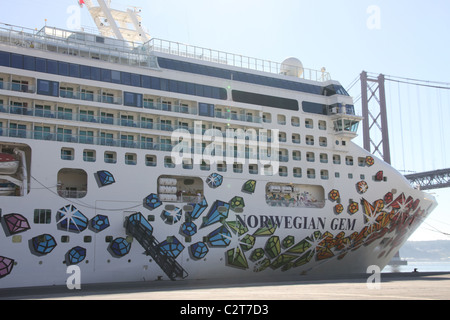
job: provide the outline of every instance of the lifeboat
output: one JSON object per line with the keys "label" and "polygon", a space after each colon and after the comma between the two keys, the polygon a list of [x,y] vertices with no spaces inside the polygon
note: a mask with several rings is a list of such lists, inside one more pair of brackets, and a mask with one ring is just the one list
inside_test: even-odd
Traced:
{"label": "lifeboat", "polygon": [[10,154],[2,153],[0,153],[0,174],[15,174],[17,171],[19,166],[19,162],[15,156]]}

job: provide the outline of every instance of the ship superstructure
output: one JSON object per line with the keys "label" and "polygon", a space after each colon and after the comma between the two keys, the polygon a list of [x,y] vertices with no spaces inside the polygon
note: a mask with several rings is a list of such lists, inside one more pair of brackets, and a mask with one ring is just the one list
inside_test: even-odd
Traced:
{"label": "ship superstructure", "polygon": [[352,142],[362,117],[356,114],[352,99],[341,85],[324,70],[308,70],[294,57],[278,63],[157,39],[138,42],[48,27],[35,31],[3,24],[0,30],[0,202],[2,231],[0,235],[0,288],[26,286],[66,284],[68,266],[79,266],[83,283],[167,279],[194,279],[304,274],[365,272],[369,265],[385,266],[400,247],[436,205],[433,197],[412,188],[402,175]]}

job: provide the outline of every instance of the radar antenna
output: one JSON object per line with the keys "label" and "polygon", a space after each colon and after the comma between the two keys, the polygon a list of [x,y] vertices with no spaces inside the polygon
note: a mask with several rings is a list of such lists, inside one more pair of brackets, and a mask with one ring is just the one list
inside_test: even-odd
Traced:
{"label": "radar antenna", "polygon": [[94,5],[91,0],[78,0],[79,5],[83,8],[83,3],[88,8],[89,12],[94,20],[100,33],[104,36],[132,42],[139,42],[144,43],[150,41],[150,36],[146,33],[142,27],[142,19],[139,14],[142,10],[140,8],[134,7],[129,8],[125,11],[116,10],[111,8],[111,0],[97,0],[98,6]]}

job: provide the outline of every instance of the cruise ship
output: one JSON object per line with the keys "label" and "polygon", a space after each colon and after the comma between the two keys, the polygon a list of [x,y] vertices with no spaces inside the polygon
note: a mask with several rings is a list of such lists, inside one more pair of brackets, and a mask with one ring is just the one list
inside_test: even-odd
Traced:
{"label": "cruise ship", "polygon": [[353,142],[362,117],[356,113],[352,98],[338,81],[332,80],[325,69],[316,71],[304,68],[300,60],[291,57],[279,63],[149,37],[142,28],[138,9],[113,10],[108,1],[81,1],[93,16],[100,33],[73,31],[46,26],[35,30],[4,24],[0,27],[0,288],[23,287],[97,283],[210,279],[249,279],[366,273],[368,266],[384,267],[437,204],[433,196],[412,187],[403,175]]}

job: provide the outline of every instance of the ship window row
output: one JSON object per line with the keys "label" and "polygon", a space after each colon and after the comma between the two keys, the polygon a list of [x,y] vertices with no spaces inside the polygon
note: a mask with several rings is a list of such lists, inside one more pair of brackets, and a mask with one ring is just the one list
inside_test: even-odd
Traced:
{"label": "ship window row", "polygon": [[[87,86],[81,86],[68,83],[22,77],[15,77],[14,79],[9,75],[0,74],[0,89],[31,93],[35,92],[42,95],[97,102],[113,104],[123,104],[126,106],[167,111],[179,112],[191,114],[198,114],[204,116],[258,123],[272,123],[272,113],[264,112],[262,116],[253,114],[256,112],[242,109],[233,108],[216,105],[198,102],[198,110],[194,107],[190,107],[186,108],[186,103],[177,103],[172,109],[172,102],[166,103],[162,97],[155,97],[138,93]],[[295,100],[273,97],[244,92],[238,100],[252,104],[269,106],[281,109],[298,109],[298,102]],[[303,101],[303,112],[322,114],[355,114],[354,105],[349,105],[335,104],[330,106]],[[280,125],[286,125],[286,116],[282,114],[277,114],[277,123]],[[291,126],[300,126],[299,117],[291,117]],[[306,119],[306,128],[312,128],[312,119]],[[241,94],[242,92],[233,91],[233,96]],[[319,128],[323,127],[324,121],[319,121]],[[313,105],[317,107],[315,112],[312,107],[304,107]],[[201,85],[198,89],[198,94],[201,95]],[[5,77],[10,80],[4,81]],[[37,84],[35,87],[33,83]]]}
{"label": "ship window row", "polygon": [[349,96],[349,95],[341,85],[329,85],[325,87],[286,80],[258,75],[242,72],[234,71],[192,63],[176,60],[166,58],[158,57],[158,65],[162,68],[197,74],[220,78],[230,80],[245,82],[260,85],[296,91],[320,95],[330,96],[336,94]]}
{"label": "ship window row", "polygon": [[[128,127],[158,130],[171,132],[178,129],[186,130],[192,134],[196,131],[195,124],[195,120],[166,117],[134,112],[97,109],[73,105],[59,104],[54,104],[46,102],[35,101],[25,102],[18,102],[13,99],[10,102],[10,106],[5,106],[0,95],[0,112],[15,114],[58,119],[123,126]],[[231,127],[227,124],[211,123],[202,123],[202,135],[209,129],[214,129],[219,131],[225,139],[227,136],[229,128],[233,134],[239,129],[246,130],[245,140],[259,141],[264,137],[264,141],[271,142],[273,138],[271,129],[258,133],[255,130],[254,134],[247,128]],[[299,133],[293,133],[289,136],[285,131],[279,131],[278,136],[278,141],[282,143],[288,143],[299,144],[304,143],[311,146],[318,145],[322,147],[328,147],[328,139],[323,136],[316,137],[311,134],[300,135]],[[211,104],[205,104],[199,103],[199,114],[203,116],[213,116],[219,114],[218,107]],[[226,114],[231,115],[230,118],[233,119],[239,116],[235,110],[228,112],[231,109],[225,107]],[[305,119],[305,128],[313,128],[313,123],[312,119]],[[173,107],[171,101],[163,101],[163,105],[165,105],[167,110]],[[319,121],[319,127],[322,131],[326,129],[326,121]],[[246,118],[251,121],[249,118],[257,117],[251,113],[247,113]],[[182,104],[186,109],[190,108],[188,104]],[[34,108],[28,107],[34,104]],[[299,121],[297,116],[295,121]],[[232,117],[233,113],[236,117]]]}
{"label": "ship window row", "polygon": [[[98,145],[138,149],[161,151],[171,151],[179,142],[173,142],[170,136],[146,134],[147,133],[131,133],[79,127],[72,127],[64,125],[52,125],[35,123],[31,124],[24,122],[10,121],[0,121],[0,136],[5,136],[28,139],[68,142],[93,145]],[[232,154],[233,157],[248,159],[261,159],[266,155],[271,157],[272,151],[270,145],[258,148],[247,143],[245,139],[241,141],[243,142],[233,146],[234,150],[226,150],[221,142],[213,145],[215,156],[226,156]],[[306,162],[312,162],[319,161],[322,163],[328,163],[328,157],[326,153],[320,152],[318,159],[314,150],[306,153]],[[281,162],[289,162],[290,155],[288,149],[283,148],[279,148],[279,156],[277,160]],[[204,154],[208,143],[204,142],[199,146],[192,147],[190,150],[192,154]],[[161,129],[168,128],[173,129],[172,124],[172,120],[161,119],[157,126]],[[315,137],[311,135],[305,135],[305,142],[307,146],[315,146]],[[296,161],[302,160],[301,153],[298,149],[292,152],[292,159]],[[328,141],[326,137],[319,137],[318,144],[321,147],[328,147]],[[271,135],[252,137],[256,140],[271,142]],[[292,134],[292,139],[293,145],[301,143],[300,134]],[[122,115],[121,121],[126,122],[133,121],[131,116]],[[281,132],[278,139],[282,142],[286,141],[286,133]],[[345,164],[349,165],[353,165],[353,158],[348,156],[345,160]],[[340,155],[333,158],[333,164],[341,164]],[[182,128],[190,124],[180,122],[177,128]],[[147,125],[153,125],[153,121],[149,121]],[[206,133],[206,127],[201,130]],[[364,164],[363,158],[359,164]]]}
{"label": "ship window row", "polygon": [[[305,170],[301,167],[293,166],[291,175],[288,173],[289,169],[287,166],[280,166],[275,171],[272,165],[263,165],[254,163],[246,164],[235,162],[229,166],[226,161],[217,161],[216,165],[212,165],[206,160],[202,160],[198,168],[203,171],[210,171],[216,169],[217,172],[247,173],[252,175],[263,174],[267,176],[273,176],[277,175],[281,177],[287,177],[291,176],[297,178],[303,178],[305,172],[308,179],[315,179],[319,177],[323,180],[328,180],[330,176],[328,169],[322,169],[308,168]],[[103,162],[110,164],[114,164],[118,163],[117,153],[114,151],[105,151],[103,154]],[[138,165],[138,157],[136,153],[132,153],[126,152],[122,160],[125,165]],[[83,149],[83,161],[88,162],[96,162],[97,158],[97,150]],[[75,160],[75,151],[73,148],[63,147],[61,150],[61,160]],[[144,158],[145,166],[152,167],[157,167],[157,155],[146,154]],[[171,156],[165,156],[163,160],[163,164],[165,168],[176,168],[175,159]],[[86,191],[82,191],[76,190],[76,195],[74,190],[65,190],[67,198],[76,198],[79,196],[85,196]],[[181,164],[181,168],[190,170],[194,168],[194,164],[193,159],[185,158]],[[335,177],[339,179],[340,173],[335,171]],[[349,173],[348,178],[353,180],[353,174]],[[365,175],[360,175],[360,179],[365,180]]]}
{"label": "ship window row", "polygon": [[[120,84],[132,87],[158,90],[184,94],[204,97],[223,100],[227,100],[227,89],[210,86],[143,75],[120,71],[70,63],[48,59],[0,51],[0,66],[10,67],[51,74],[97,81]],[[54,95],[57,90],[45,89],[51,83],[41,83],[41,88],[38,87],[38,93],[50,95]]]}
{"label": "ship window row", "polygon": [[354,105],[346,104],[346,105],[339,103],[328,105],[310,102],[308,101],[302,101],[302,108],[303,112],[324,115],[340,114],[344,114],[355,115],[355,110]]}
{"label": "ship window row", "polygon": [[[272,114],[270,113],[264,112],[262,115],[262,122],[265,123],[272,123]],[[285,125],[287,124],[286,117],[285,115],[279,114],[277,116],[277,124],[280,125]],[[312,129],[314,128],[314,123],[313,119],[310,118],[306,118],[304,122],[305,126],[305,128]],[[292,116],[291,119],[291,126],[296,127],[300,127],[300,118],[296,116]],[[326,130],[327,126],[326,121],[322,120],[318,120],[318,128],[321,130]]]}
{"label": "ship window row", "polygon": [[[71,127],[63,125],[50,125],[35,123],[30,125],[24,122],[17,122],[10,120],[4,124],[0,121],[0,136],[6,136],[20,138],[40,140],[69,142],[96,145],[103,145],[128,148],[153,150],[162,151],[171,151],[178,143],[173,142],[169,136],[131,133],[112,131],[78,127]],[[243,136],[241,141],[238,137],[238,144],[234,145],[232,152],[234,157],[253,159],[260,159],[266,152],[269,157],[272,152],[270,145],[264,147],[260,145],[259,152],[257,147],[247,144],[247,140]],[[225,150],[221,142],[213,145],[215,155],[219,156],[221,155],[226,156],[231,150]],[[278,160],[282,162],[289,162],[289,155],[287,149],[280,148]],[[191,147],[191,153],[200,154],[204,154],[207,143],[203,142],[200,147]],[[264,143],[271,143],[272,139],[270,135],[266,136],[253,136],[254,141],[264,141]],[[160,120],[158,127],[162,129],[163,127],[172,128],[172,120]],[[314,135],[306,135],[305,140],[306,145],[314,147],[315,143]],[[306,158],[308,162],[316,162],[315,151],[307,152]],[[325,137],[319,137],[318,144],[321,147],[328,147],[328,139]],[[301,142],[299,134],[292,134],[292,143],[295,145]],[[292,160],[301,160],[301,153],[298,151],[293,151],[292,156]],[[284,143],[287,140],[285,132],[279,133],[279,141]],[[327,155],[320,153],[320,163],[328,163]],[[122,121],[127,122],[132,121],[126,116],[122,116]],[[354,160],[347,160],[346,164],[352,165]],[[184,128],[185,124],[181,123],[177,128]],[[147,125],[153,125],[152,121]],[[203,128],[202,132],[207,132]]]}
{"label": "ship window row", "polygon": [[[62,82],[51,81],[26,77],[13,76],[6,74],[0,74],[0,89],[7,90],[42,94],[40,95],[59,97],[72,100],[72,99],[90,102],[99,102],[107,104],[122,105],[148,110],[155,110],[205,116],[228,120],[234,120],[253,123],[262,123],[262,118],[259,111],[241,108],[210,104],[189,100],[183,100],[152,95],[88,86]],[[33,115],[32,102],[17,102],[18,98],[10,98],[9,103],[0,105],[0,112],[4,112],[27,115]],[[55,118],[55,107],[46,110],[42,116],[46,117]],[[99,119],[92,118],[94,122],[100,122]]]}
{"label": "ship window row", "polygon": [[294,111],[299,111],[299,105],[297,100],[278,97],[241,91],[236,90],[232,90],[232,97],[233,101],[238,102],[256,105],[284,109]]}

